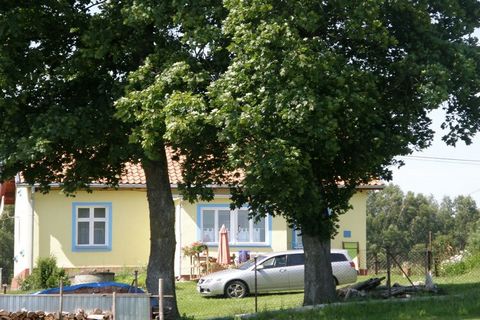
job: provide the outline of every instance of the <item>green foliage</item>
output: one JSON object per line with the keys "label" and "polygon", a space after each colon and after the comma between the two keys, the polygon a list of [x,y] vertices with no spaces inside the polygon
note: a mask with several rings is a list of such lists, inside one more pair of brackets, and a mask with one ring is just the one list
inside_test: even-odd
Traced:
{"label": "green foliage", "polygon": [[56,287],[60,286],[60,280],[62,280],[64,285],[69,285],[70,283],[67,275],[64,269],[57,266],[56,258],[52,256],[48,257],[42,258],[37,259],[36,266],[31,275],[26,278],[21,284],[21,289],[25,291],[40,289],[44,289]]}
{"label": "green foliage", "polygon": [[440,274],[443,276],[456,276],[465,274],[468,271],[466,263],[463,261],[459,261],[457,262],[448,262],[442,263],[440,270]]}
{"label": "green foliage", "polygon": [[469,236],[468,239],[467,247],[466,248],[468,252],[474,255],[479,254],[480,256],[480,219],[478,222],[477,220],[476,228],[471,231]]}
{"label": "green foliage", "polygon": [[469,236],[474,233],[476,224],[480,219],[480,213],[474,200],[469,196],[460,196],[455,199],[453,203],[454,209],[454,233],[456,245],[462,250],[466,247],[468,240]]}
{"label": "green foliage", "polygon": [[440,270],[442,275],[447,276],[458,275],[462,275],[472,271],[472,270],[476,270],[480,268],[480,253],[472,254],[466,253],[464,257],[459,261],[447,261],[449,260],[443,261],[440,265]]}
{"label": "green foliage", "polygon": [[0,215],[0,268],[2,268],[2,279],[0,279],[0,284],[9,284],[13,275],[13,267],[14,245],[14,215],[13,206],[6,206],[3,215]]}
{"label": "green foliage", "polygon": [[[480,251],[480,238],[478,230],[474,228],[480,221],[480,211],[472,197],[459,196],[452,200],[446,196],[439,206],[433,198],[410,192],[404,194],[398,186],[390,185],[380,192],[371,193],[367,200],[367,239],[369,251],[378,252],[388,246],[401,254],[408,254],[414,252],[416,247],[424,251],[429,239],[429,232],[432,236],[432,248],[434,255],[446,259],[464,250],[468,242],[468,252],[475,253]],[[452,265],[453,269],[462,267]]]}

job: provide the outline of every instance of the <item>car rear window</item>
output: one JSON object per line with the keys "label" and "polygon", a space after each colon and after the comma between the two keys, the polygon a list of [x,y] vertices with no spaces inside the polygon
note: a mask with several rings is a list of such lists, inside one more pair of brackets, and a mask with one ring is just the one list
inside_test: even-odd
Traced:
{"label": "car rear window", "polygon": [[331,262],[337,262],[344,261],[348,261],[348,260],[344,254],[338,253],[331,253]]}

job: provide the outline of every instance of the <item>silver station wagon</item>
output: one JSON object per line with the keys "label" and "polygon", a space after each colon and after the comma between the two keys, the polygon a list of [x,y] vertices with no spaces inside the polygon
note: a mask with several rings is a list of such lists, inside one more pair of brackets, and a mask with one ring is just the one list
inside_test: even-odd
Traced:
{"label": "silver station wagon", "polygon": [[[257,257],[257,288],[258,292],[262,292],[292,290],[304,290],[304,255],[303,250],[293,250],[289,251],[263,254]],[[197,285],[197,291],[204,296],[208,296],[223,295],[230,298],[242,298],[251,292],[254,293],[255,273],[254,259],[251,259],[235,269],[229,269],[213,273],[200,278]],[[341,250],[331,249],[331,256],[333,275],[333,280],[337,285],[357,282],[357,271],[346,250]]]}

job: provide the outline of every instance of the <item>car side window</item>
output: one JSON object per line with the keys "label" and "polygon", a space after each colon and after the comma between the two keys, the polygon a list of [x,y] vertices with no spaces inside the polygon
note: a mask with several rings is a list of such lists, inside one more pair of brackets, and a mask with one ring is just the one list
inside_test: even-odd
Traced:
{"label": "car side window", "polygon": [[264,269],[271,268],[285,267],[286,265],[287,260],[286,255],[282,255],[274,257],[273,257],[269,259],[262,263]]}
{"label": "car side window", "polygon": [[304,265],[305,261],[305,257],[304,254],[300,253],[298,254],[291,254],[287,256],[287,266],[291,266]]}

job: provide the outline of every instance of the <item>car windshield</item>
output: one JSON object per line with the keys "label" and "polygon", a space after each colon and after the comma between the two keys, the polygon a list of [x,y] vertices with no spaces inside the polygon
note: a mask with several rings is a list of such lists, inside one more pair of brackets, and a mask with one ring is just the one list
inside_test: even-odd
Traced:
{"label": "car windshield", "polygon": [[[238,269],[242,270],[246,270],[254,265],[255,261],[254,258],[251,258],[251,259],[238,266]],[[257,262],[260,261],[267,257],[265,256],[258,256],[257,258]]]}

